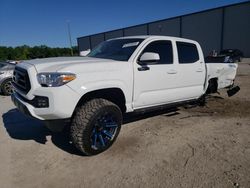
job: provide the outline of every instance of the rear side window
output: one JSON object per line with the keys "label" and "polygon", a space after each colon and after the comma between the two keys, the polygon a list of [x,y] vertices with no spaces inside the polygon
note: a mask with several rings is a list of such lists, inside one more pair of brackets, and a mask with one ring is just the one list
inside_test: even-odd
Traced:
{"label": "rear side window", "polygon": [[197,48],[195,44],[188,43],[184,42],[176,42],[177,46],[179,61],[180,64],[193,63],[199,60],[199,56]]}
{"label": "rear side window", "polygon": [[155,41],[151,43],[143,50],[142,54],[146,52],[151,52],[158,53],[160,57],[160,60],[156,63],[159,64],[173,64],[173,52],[172,45],[171,41]]}

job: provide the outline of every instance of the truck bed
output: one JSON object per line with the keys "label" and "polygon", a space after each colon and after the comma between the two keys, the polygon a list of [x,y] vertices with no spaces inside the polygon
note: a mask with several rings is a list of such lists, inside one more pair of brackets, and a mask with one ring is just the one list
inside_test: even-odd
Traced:
{"label": "truck bed", "polygon": [[236,76],[238,65],[239,64],[233,63],[222,63],[212,62],[210,63],[206,63],[208,80],[214,78],[218,79],[218,89],[220,89],[232,86],[234,82],[234,80]]}

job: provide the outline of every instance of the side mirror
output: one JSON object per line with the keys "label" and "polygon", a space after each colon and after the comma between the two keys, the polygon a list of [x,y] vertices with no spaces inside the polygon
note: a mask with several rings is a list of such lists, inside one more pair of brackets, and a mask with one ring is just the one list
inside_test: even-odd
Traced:
{"label": "side mirror", "polygon": [[88,50],[82,51],[80,52],[80,56],[87,56],[90,52],[91,50],[89,48]]}
{"label": "side mirror", "polygon": [[160,60],[160,57],[158,53],[148,52],[144,52],[146,53],[142,53],[144,54],[140,57],[139,62],[143,63],[141,64],[148,63],[152,63],[156,62]]}

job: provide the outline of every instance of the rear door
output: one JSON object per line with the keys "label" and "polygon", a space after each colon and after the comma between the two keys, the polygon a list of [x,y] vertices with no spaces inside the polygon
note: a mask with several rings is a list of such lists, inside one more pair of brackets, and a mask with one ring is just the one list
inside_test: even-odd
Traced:
{"label": "rear door", "polygon": [[186,42],[180,41],[176,41],[176,47],[178,55],[178,76],[176,79],[177,88],[179,88],[178,91],[182,93],[182,99],[194,99],[200,97],[204,92],[204,87],[206,76],[206,71],[205,64],[202,51],[200,47],[197,43]]}

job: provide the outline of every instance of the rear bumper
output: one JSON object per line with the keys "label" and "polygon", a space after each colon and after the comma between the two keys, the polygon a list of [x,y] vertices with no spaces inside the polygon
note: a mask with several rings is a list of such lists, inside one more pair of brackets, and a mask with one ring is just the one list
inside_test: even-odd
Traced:
{"label": "rear bumper", "polygon": [[231,88],[227,90],[227,93],[229,97],[233,96],[234,95],[240,91],[240,87],[238,86],[233,86],[235,87],[232,86]]}

